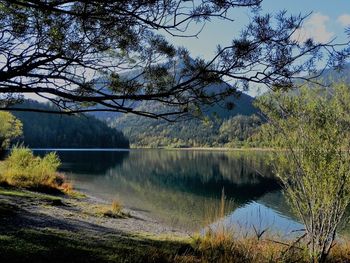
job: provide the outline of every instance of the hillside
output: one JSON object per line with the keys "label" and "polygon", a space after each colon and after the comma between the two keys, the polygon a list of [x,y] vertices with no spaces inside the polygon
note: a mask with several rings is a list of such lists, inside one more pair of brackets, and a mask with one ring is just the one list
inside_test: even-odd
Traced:
{"label": "hillside", "polygon": [[[33,148],[129,148],[129,142],[122,132],[107,126],[107,124],[91,116],[79,115],[70,116],[30,112],[22,112],[14,111],[13,113],[23,124],[23,137],[18,142],[22,142],[26,145]],[[53,108],[51,106],[33,101],[27,101],[17,107],[48,109]]]}
{"label": "hillside", "polygon": [[[164,120],[156,120],[129,114],[107,119],[108,124],[122,131],[129,139],[131,144],[136,147],[208,147],[223,146],[229,143],[238,146],[251,135],[260,124],[261,120],[256,116],[257,110],[253,105],[253,98],[243,93],[239,98],[233,98],[235,106],[231,111],[217,105],[207,110],[201,118],[194,118],[171,123]],[[155,103],[151,104],[143,103],[137,108],[150,110],[154,112],[164,110],[164,106]]]}
{"label": "hillside", "polygon": [[[259,112],[253,105],[253,98],[245,93],[241,93],[229,97],[221,103],[209,106],[201,106],[202,116],[199,118],[194,118],[171,123],[164,120],[156,120],[129,114],[96,112],[91,114],[102,120],[106,121],[109,126],[114,127],[122,131],[129,139],[132,145],[138,147],[199,147],[203,146],[208,147],[222,146],[233,141],[239,144],[250,136],[256,126],[260,125],[260,120],[256,117],[249,117]],[[168,107],[156,102],[126,101],[126,104],[130,103],[135,110],[155,113],[160,112],[174,111],[176,109]],[[226,82],[210,84],[205,88],[208,94],[218,94],[229,88]],[[142,77],[137,77],[140,72],[134,71],[125,72],[120,76],[128,78],[135,76],[136,79],[142,81]],[[185,66],[183,61],[180,59],[176,61],[175,69],[169,69],[179,73]],[[103,85],[107,80],[100,79],[96,85],[103,90]],[[230,110],[228,110],[226,104],[230,103],[235,106]],[[235,127],[229,127],[227,122],[231,123]],[[105,89],[104,92],[109,92]]]}
{"label": "hillside", "polygon": [[[154,120],[132,115],[120,115],[113,117],[103,118],[110,125],[123,131],[126,136],[130,139],[130,143],[134,146],[139,147],[216,147],[220,146],[237,147],[250,143],[250,138],[260,125],[261,121],[257,116],[259,111],[253,106],[253,98],[243,93],[239,98],[232,97],[227,99],[234,102],[235,106],[231,111],[217,105],[210,108],[206,111],[202,119],[193,119],[172,123],[167,122],[163,120]],[[342,71],[337,71],[333,69],[327,69],[323,71],[320,79],[327,85],[336,82],[341,82],[350,83],[350,64],[347,64]],[[138,109],[145,109],[153,111],[161,110],[162,105],[141,103]],[[210,88],[220,90],[220,86]],[[226,83],[221,84],[226,86]]]}

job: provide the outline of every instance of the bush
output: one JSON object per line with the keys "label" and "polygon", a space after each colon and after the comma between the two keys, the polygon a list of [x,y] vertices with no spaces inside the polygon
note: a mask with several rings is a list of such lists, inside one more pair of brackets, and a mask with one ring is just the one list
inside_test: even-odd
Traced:
{"label": "bush", "polygon": [[274,162],[276,175],[280,178],[289,201],[305,227],[305,238],[308,245],[311,261],[325,262],[328,255],[335,242],[337,231],[341,224],[342,220],[346,219],[345,212],[350,203],[350,153],[349,149],[350,141],[350,127],[349,108],[350,96],[349,87],[345,85],[337,85],[330,90],[318,89],[312,87],[300,90],[297,96],[292,94],[270,94],[266,97],[260,97],[260,107],[269,120],[270,126],[265,126],[267,140],[285,151],[277,151]]}
{"label": "bush", "polygon": [[66,184],[63,176],[57,172],[57,170],[61,163],[56,153],[50,153],[43,157],[43,158],[35,156],[31,150],[25,147],[14,147],[7,159],[0,166],[0,182],[13,186],[34,189],[54,189],[65,190],[61,187]]}

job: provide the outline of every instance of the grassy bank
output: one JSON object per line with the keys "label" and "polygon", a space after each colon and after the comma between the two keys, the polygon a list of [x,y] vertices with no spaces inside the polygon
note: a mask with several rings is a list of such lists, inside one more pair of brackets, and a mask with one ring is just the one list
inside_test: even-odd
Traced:
{"label": "grassy bank", "polygon": [[[228,231],[210,232],[204,236],[189,236],[161,226],[157,223],[147,218],[143,218],[134,211],[129,211],[127,217],[112,217],[100,212],[109,207],[107,203],[102,203],[88,197],[75,198],[66,196],[58,196],[22,190],[15,188],[0,188],[0,262],[146,262],[289,262],[308,262],[307,252],[301,243],[295,244],[289,241],[276,240],[270,236],[256,236],[239,239],[233,239]],[[328,262],[346,262],[350,260],[350,251],[348,242],[336,244]]]}
{"label": "grassy bank", "polygon": [[[179,236],[170,238],[171,232],[167,231],[164,235],[158,235],[143,229],[144,219],[138,219],[134,213],[128,216],[112,217],[106,212],[109,205],[84,198],[74,198],[66,196],[58,196],[27,191],[14,188],[6,188],[0,187],[0,262],[173,262],[189,248],[189,239]],[[139,231],[132,229],[128,224],[133,224]],[[116,208],[117,204],[112,204],[111,209]],[[129,227],[132,231],[125,231]]]}

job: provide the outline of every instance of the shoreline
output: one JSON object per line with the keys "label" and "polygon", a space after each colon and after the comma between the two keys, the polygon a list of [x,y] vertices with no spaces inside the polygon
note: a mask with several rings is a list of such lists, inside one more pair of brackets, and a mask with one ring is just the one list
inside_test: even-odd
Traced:
{"label": "shoreline", "polygon": [[270,148],[258,148],[260,147],[254,148],[237,148],[219,147],[198,147],[180,148],[169,148],[165,147],[163,148],[129,148],[132,149],[152,149],[171,150],[190,151],[223,151],[227,152],[234,151],[263,151],[261,152],[268,151],[276,151],[276,149]]}
{"label": "shoreline", "polygon": [[[121,233],[133,235],[170,235],[176,238],[184,238],[189,237],[189,233],[166,225],[151,217],[135,209],[127,207],[122,208],[123,213],[128,216],[122,217],[105,216],[102,211],[108,211],[112,204],[102,198],[96,197],[85,191],[78,191],[83,197],[76,198],[68,195],[57,195],[45,194],[38,192],[13,188],[6,188],[0,187],[0,202],[22,211],[23,218],[31,218],[45,223],[41,224],[40,227],[56,227],[58,222],[67,226],[67,228],[73,228],[79,231],[92,231],[99,235],[105,232],[112,233]],[[20,225],[26,224],[26,220]],[[102,229],[105,229],[100,233],[98,232]],[[85,228],[88,224],[89,228]]]}
{"label": "shoreline", "polygon": [[[61,195],[52,195],[6,187],[0,187],[0,261],[10,263],[24,263],[28,262],[43,263],[59,263],[63,262],[86,263],[136,262],[149,263],[163,262],[168,263],[182,262],[186,263],[215,262],[279,262],[282,256],[289,262],[309,262],[302,247],[296,246],[299,250],[289,249],[296,243],[280,239],[274,239],[274,235],[262,238],[251,237],[235,238],[224,233],[200,237],[186,233],[164,226],[134,210],[124,209],[130,213],[131,217],[104,217],[97,213],[94,208],[106,205],[105,201],[92,196],[76,197]],[[332,262],[349,262],[349,244],[337,244],[338,248],[334,250],[335,254],[331,254]]]}
{"label": "shoreline", "polygon": [[33,262],[38,263],[59,263],[66,262],[83,263],[140,262],[177,262],[176,258],[182,255],[186,256],[187,251],[192,251],[190,236],[183,232],[160,224],[156,221],[147,217],[136,211],[125,208],[125,213],[131,215],[124,217],[103,216],[98,210],[105,207],[106,203],[99,199],[91,196],[85,196],[80,198],[62,195],[54,195],[7,187],[0,187],[0,262],[15,263]]}
{"label": "shoreline", "polygon": [[64,151],[68,152],[75,151],[87,152],[91,151],[102,152],[117,152],[121,151],[126,152],[134,150],[166,150],[189,151],[223,151],[227,152],[232,151],[255,151],[259,152],[259,151],[263,152],[268,151],[281,151],[273,148],[251,147],[232,148],[226,147],[185,147],[181,148],[165,147],[131,147],[129,148],[31,148],[31,150],[36,151]]}

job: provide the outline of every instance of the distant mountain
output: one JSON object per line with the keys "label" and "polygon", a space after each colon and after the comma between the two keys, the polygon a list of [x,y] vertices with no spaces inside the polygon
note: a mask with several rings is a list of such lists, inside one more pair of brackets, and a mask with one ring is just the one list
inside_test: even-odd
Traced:
{"label": "distant mountain", "polygon": [[350,63],[347,63],[341,70],[329,69],[325,69],[322,73],[321,79],[328,85],[335,82],[343,82],[349,84],[350,84]]}
{"label": "distant mountain", "polygon": [[[129,142],[122,132],[110,127],[108,127],[106,123],[92,116],[82,115],[76,115],[72,116],[51,114],[32,112],[24,112],[15,111],[11,112],[23,123],[23,137],[17,142],[22,142],[26,145],[33,148],[129,148]],[[50,105],[28,100],[16,107],[54,110],[55,108]]]}

